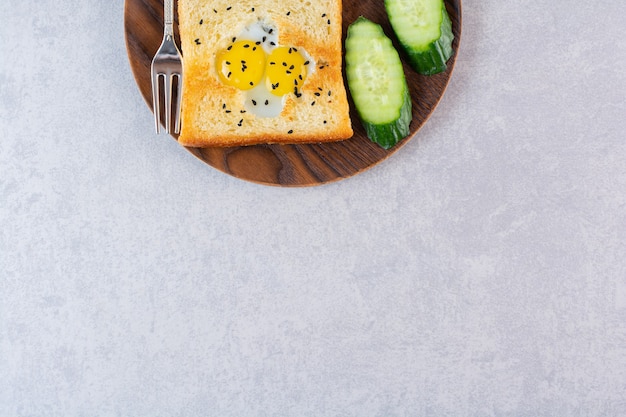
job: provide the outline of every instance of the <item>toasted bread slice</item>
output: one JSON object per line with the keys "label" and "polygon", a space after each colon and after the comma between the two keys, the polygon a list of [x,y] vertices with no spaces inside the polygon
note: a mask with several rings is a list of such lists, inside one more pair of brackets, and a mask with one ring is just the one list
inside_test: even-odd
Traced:
{"label": "toasted bread slice", "polygon": [[[193,147],[232,146],[272,143],[288,144],[336,141],[353,136],[347,98],[342,75],[342,19],[341,0],[211,0],[178,0],[179,25],[184,65],[180,144]],[[250,41],[251,49],[260,46],[266,47],[265,58],[268,66],[272,48],[289,47],[289,52],[298,51],[306,61],[306,72],[302,78],[290,79],[294,85],[293,90],[279,97],[281,108],[271,116],[256,113],[256,106],[263,106],[266,100],[255,100],[249,90],[243,90],[224,81],[230,74],[220,73],[225,64],[218,60],[234,45],[237,38]],[[269,82],[265,72],[259,85],[266,85],[268,91],[278,85]],[[238,70],[246,71],[246,60],[242,59]],[[261,28],[261,35],[253,34],[255,26]],[[289,66],[283,62],[285,69],[289,75]]]}

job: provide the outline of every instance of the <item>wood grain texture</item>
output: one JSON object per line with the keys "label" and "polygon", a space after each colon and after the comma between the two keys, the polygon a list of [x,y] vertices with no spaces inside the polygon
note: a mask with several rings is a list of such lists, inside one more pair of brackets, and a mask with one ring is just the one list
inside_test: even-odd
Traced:
{"label": "wood grain texture", "polygon": [[[269,185],[284,186],[314,186],[350,177],[377,164],[398,150],[412,138],[432,113],[442,97],[452,74],[461,37],[461,0],[446,0],[446,6],[452,22],[452,27],[455,38],[453,44],[454,54],[449,61],[447,71],[430,77],[419,75],[408,66],[404,54],[400,52],[412,99],[413,109],[413,118],[410,126],[411,134],[392,149],[386,151],[369,140],[359,120],[348,92],[354,135],[351,139],[334,143],[295,145],[261,145],[225,148],[185,148],[191,153],[214,168],[241,179]],[[126,0],[124,13],[126,42],[131,68],[140,91],[148,106],[152,107],[150,76],[151,59],[161,43],[163,27],[163,0]],[[347,28],[355,19],[362,15],[381,25],[399,51],[400,49],[387,17],[382,0],[348,0],[343,2],[343,33],[344,41]],[[179,40],[179,30],[175,29],[176,40]]]}

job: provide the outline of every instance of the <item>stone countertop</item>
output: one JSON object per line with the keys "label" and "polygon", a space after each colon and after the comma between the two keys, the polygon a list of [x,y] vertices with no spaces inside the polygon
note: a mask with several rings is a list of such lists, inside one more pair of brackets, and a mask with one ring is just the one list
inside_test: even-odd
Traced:
{"label": "stone countertop", "polygon": [[131,75],[124,43],[122,1],[57,3],[28,0],[0,3],[0,227],[0,416],[624,416],[626,409],[626,43],[623,34],[626,3],[464,1],[463,34],[455,71],[443,100],[417,137],[383,163],[357,176],[321,187],[289,189],[261,186],[230,177],[202,163],[171,140],[153,133],[153,119]]}

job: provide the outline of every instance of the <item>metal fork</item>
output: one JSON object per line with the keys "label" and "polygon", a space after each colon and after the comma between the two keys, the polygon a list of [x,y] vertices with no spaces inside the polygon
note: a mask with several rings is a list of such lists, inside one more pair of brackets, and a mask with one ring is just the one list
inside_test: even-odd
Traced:
{"label": "metal fork", "polygon": [[[151,72],[153,103],[153,109],[155,117],[156,133],[160,133],[161,118],[159,82],[159,78],[163,78],[165,114],[165,126],[168,133],[179,133],[180,131],[180,104],[182,92],[182,79],[183,75],[182,60],[181,54],[174,40],[173,20],[173,6],[174,0],[164,0],[164,31],[163,40],[153,59],[151,66]],[[177,78],[176,108],[172,109],[172,100],[173,80]],[[171,117],[173,112],[175,114],[174,131],[172,132],[172,128]]]}

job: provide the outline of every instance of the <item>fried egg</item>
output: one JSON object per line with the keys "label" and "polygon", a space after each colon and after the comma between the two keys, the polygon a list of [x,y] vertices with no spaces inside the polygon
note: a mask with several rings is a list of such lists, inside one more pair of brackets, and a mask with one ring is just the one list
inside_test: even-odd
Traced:
{"label": "fried egg", "polygon": [[278,44],[278,28],[269,21],[258,20],[246,26],[237,36],[232,38],[228,46],[217,54],[215,67],[219,78],[222,83],[236,88],[244,92],[244,108],[251,113],[261,117],[275,117],[280,115],[287,96],[291,94],[298,99],[301,95],[301,89],[308,76],[314,71],[315,65],[311,58],[303,48]]}

